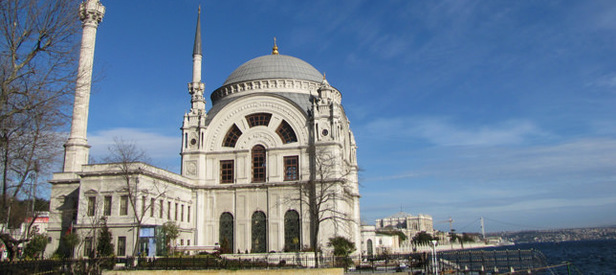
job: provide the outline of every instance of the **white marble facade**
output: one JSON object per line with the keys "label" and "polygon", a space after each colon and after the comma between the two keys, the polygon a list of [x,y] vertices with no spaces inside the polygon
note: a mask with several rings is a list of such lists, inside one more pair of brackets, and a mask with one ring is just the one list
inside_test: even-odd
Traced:
{"label": "white marble facade", "polygon": [[[297,58],[279,54],[275,44],[272,54],[255,58],[238,67],[227,79],[224,84],[211,93],[212,109],[205,110],[204,85],[201,81],[201,49],[200,24],[198,20],[193,59],[193,77],[188,85],[191,109],[184,117],[182,125],[181,174],[177,174],[145,164],[135,163],[130,168],[132,180],[138,181],[139,196],[136,209],[145,210],[143,228],[156,228],[169,220],[177,223],[182,231],[175,245],[199,247],[217,244],[232,252],[271,252],[294,251],[306,248],[310,245],[310,222],[307,199],[302,190],[311,182],[321,186],[328,185],[331,199],[322,205],[323,215],[334,218],[322,223],[318,240],[321,248],[326,250],[327,239],[339,234],[361,244],[359,225],[359,196],[357,172],[356,144],[341,102],[341,93],[329,84],[313,66]],[[61,235],[70,230],[86,237],[96,225],[95,220],[105,215],[113,233],[116,250],[120,242],[126,242],[125,255],[131,255],[136,234],[133,212],[122,213],[122,196],[126,196],[122,173],[116,164],[84,164],[79,167],[53,174],[49,231],[52,238],[50,253],[57,247]],[[141,253],[154,254],[151,241],[148,250]],[[68,153],[64,162],[75,162]],[[105,208],[105,203],[111,203],[111,212]],[[96,201],[96,210],[92,211],[92,200]],[[83,253],[84,245],[76,253]],[[83,114],[75,116],[82,121]]]}

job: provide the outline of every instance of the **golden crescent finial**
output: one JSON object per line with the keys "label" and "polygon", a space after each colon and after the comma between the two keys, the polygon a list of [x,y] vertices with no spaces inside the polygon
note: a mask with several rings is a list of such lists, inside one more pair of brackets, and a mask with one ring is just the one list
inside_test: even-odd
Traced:
{"label": "golden crescent finial", "polygon": [[198,14],[200,14],[201,10],[200,4],[199,3],[198,10]]}
{"label": "golden crescent finial", "polygon": [[277,55],[279,54],[278,49],[278,47],[276,41],[276,37],[274,37],[274,45],[272,51],[272,55]]}

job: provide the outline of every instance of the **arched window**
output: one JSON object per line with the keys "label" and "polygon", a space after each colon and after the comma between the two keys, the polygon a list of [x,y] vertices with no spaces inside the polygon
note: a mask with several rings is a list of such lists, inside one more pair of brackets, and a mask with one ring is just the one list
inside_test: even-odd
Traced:
{"label": "arched window", "polygon": [[272,114],[266,113],[257,113],[246,116],[246,120],[248,121],[250,127],[261,126],[268,126],[271,118]]}
{"label": "arched window", "polygon": [[234,225],[233,216],[231,213],[225,212],[220,216],[219,233],[219,244],[221,248],[221,253],[233,253],[234,249]]}
{"label": "arched window", "polygon": [[252,253],[267,253],[267,226],[266,217],[265,213],[261,211],[253,212],[252,219],[252,228],[251,226],[252,232]]}
{"label": "arched window", "polygon": [[373,243],[371,239],[368,239],[367,242],[367,252],[368,256],[372,256],[373,254]]}
{"label": "arched window", "polygon": [[237,141],[242,134],[241,130],[234,124],[233,125],[228,131],[223,141],[223,146],[226,147],[235,147]]}
{"label": "arched window", "polygon": [[284,220],[284,228],[285,244],[284,251],[299,251],[300,247],[300,226],[299,215],[297,211],[293,210],[289,210],[285,213]]}
{"label": "arched window", "polygon": [[264,147],[260,145],[257,145],[252,148],[252,165],[253,175],[252,182],[265,182],[266,172],[266,151]]}
{"label": "arched window", "polygon": [[279,126],[276,131],[284,144],[295,142],[297,142],[297,138],[295,133],[292,127],[284,120],[283,120]]}

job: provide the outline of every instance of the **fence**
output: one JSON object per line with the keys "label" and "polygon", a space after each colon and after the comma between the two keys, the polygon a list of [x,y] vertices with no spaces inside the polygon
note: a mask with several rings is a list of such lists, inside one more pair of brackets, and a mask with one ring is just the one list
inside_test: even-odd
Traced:
{"label": "fence", "polygon": [[[407,272],[431,274],[437,269],[443,274],[489,274],[513,272],[527,273],[531,271],[535,274],[560,274],[553,270],[558,266],[548,266],[542,253],[535,250],[514,250],[492,251],[468,250],[466,251],[449,251],[437,253],[437,262],[433,261],[432,255],[428,252],[409,254],[383,255],[363,258],[359,256],[346,258],[324,257],[319,257],[319,267],[345,267],[349,273],[377,273],[391,271],[403,271]],[[217,269],[237,270],[242,269],[284,269],[313,267],[315,263],[315,255],[308,253],[273,253],[271,254],[229,254],[219,257],[208,255],[187,256],[183,257],[131,258],[121,258],[114,261],[106,268],[118,268],[144,270],[194,270]],[[105,262],[100,259],[83,259],[79,260],[51,260],[0,262],[0,275],[29,274],[37,273],[42,274],[100,274]]]}
{"label": "fence", "polygon": [[435,269],[440,274],[550,274],[573,274],[569,272],[574,267],[567,263],[553,265],[549,266],[544,255],[540,251],[532,250],[496,250],[492,251],[478,250],[465,250],[436,252],[436,262],[430,253],[427,252],[408,254],[381,255],[364,259],[361,264],[356,267],[355,272],[360,273],[366,273],[390,271],[401,271],[425,274],[435,274]]}
{"label": "fence", "polygon": [[[406,243],[402,246],[398,247],[381,247],[377,246],[376,250],[381,252],[384,248],[388,253],[397,254],[406,254],[413,253],[430,252],[433,250],[433,246],[429,244],[417,244],[415,245]],[[440,244],[434,248],[439,252],[441,251],[458,250],[478,249],[487,248],[497,246],[494,244],[487,244],[483,242],[467,242],[462,244],[457,242],[455,243],[448,243]]]}
{"label": "fence", "polygon": [[111,269],[115,264],[115,259],[111,258],[98,258],[96,259],[75,259],[53,260],[19,260],[10,262],[8,261],[0,261],[0,275],[42,274],[99,274],[103,268]]}
{"label": "fence", "polygon": [[501,272],[512,272],[524,270],[534,270],[548,265],[543,254],[536,250],[503,250],[495,251],[470,250],[468,251],[452,251],[437,253],[438,261],[440,269],[444,270],[463,271],[471,271],[497,273]]}
{"label": "fence", "polygon": [[[225,254],[221,257],[207,256],[198,256],[163,257],[139,259],[136,269],[184,269],[188,270],[195,269],[266,269],[289,268],[307,268],[316,266],[316,259],[312,253],[269,253],[267,254]],[[319,267],[328,267],[352,265],[352,258],[319,257]]]}

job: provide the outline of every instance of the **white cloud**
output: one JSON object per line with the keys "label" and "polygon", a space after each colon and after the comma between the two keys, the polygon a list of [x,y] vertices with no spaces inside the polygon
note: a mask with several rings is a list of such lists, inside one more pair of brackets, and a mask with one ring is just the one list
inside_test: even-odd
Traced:
{"label": "white cloud", "polygon": [[432,151],[433,155],[429,165],[425,168],[430,170],[435,174],[445,178],[468,179],[478,182],[496,182],[503,181],[508,184],[514,181],[527,181],[531,183],[541,183],[545,185],[556,182],[582,182],[590,183],[604,180],[610,176],[616,168],[616,140],[610,139],[587,138],[558,144],[549,144],[529,146],[496,147],[486,148],[459,148],[455,151],[449,151],[445,148]]}
{"label": "white cloud", "polygon": [[464,127],[458,126],[446,119],[430,117],[419,118],[415,117],[398,117],[396,118],[389,118],[379,119],[369,123],[363,128],[373,136],[377,136],[388,138],[420,139],[435,145],[446,146],[489,146],[513,144],[520,144],[529,138],[547,135],[530,121],[520,120],[512,120],[501,123],[497,125],[490,125],[478,127]]}
{"label": "white cloud", "polygon": [[608,73],[610,74],[605,74],[599,77],[592,82],[587,85],[597,87],[604,88],[616,88],[616,73]]}
{"label": "white cloud", "polygon": [[536,199],[532,199],[513,202],[509,204],[498,206],[488,206],[470,207],[466,209],[466,211],[478,213],[484,213],[489,214],[494,213],[515,212],[544,211],[548,209],[574,207],[592,207],[616,204],[616,196],[600,196],[602,197],[584,198],[556,198]]}

